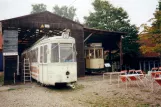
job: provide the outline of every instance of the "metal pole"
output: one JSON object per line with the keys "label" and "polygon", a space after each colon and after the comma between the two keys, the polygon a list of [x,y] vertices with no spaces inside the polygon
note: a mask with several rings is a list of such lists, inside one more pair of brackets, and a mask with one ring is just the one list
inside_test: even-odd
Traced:
{"label": "metal pole", "polygon": [[141,62],[139,60],[139,64],[140,68],[139,66],[140,70],[142,69],[141,66]]}
{"label": "metal pole", "polygon": [[15,71],[14,73],[14,85],[15,83]]}
{"label": "metal pole", "polygon": [[153,66],[155,69],[155,61],[153,61]]}
{"label": "metal pole", "polygon": [[19,54],[17,57],[17,75],[19,75]]}
{"label": "metal pole", "polygon": [[150,61],[148,61],[148,67],[149,67],[148,71],[150,71]]}
{"label": "metal pole", "polygon": [[146,70],[145,65],[145,61],[143,61],[144,67],[144,72]]}

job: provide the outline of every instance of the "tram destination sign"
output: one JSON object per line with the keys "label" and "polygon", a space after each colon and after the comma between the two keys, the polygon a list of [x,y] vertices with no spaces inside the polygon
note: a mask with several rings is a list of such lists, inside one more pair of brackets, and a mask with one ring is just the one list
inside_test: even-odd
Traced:
{"label": "tram destination sign", "polygon": [[15,53],[13,52],[18,52],[18,31],[16,30],[4,30],[3,35],[3,41],[4,39],[3,44],[4,42],[3,48],[3,52],[6,53],[11,52]]}

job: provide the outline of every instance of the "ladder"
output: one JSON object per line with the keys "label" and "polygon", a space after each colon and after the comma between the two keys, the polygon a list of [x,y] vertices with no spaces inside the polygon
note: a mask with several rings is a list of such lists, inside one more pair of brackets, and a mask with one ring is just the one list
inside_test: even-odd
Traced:
{"label": "ladder", "polygon": [[25,59],[24,57],[24,61],[23,70],[24,71],[23,74],[24,78],[23,76],[24,84],[26,83],[24,82],[32,82],[31,74],[30,67],[30,63],[29,58]]}

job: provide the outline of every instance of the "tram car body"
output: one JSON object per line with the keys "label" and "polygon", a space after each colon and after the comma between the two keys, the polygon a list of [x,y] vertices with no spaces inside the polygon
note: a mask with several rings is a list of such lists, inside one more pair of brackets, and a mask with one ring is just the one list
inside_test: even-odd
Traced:
{"label": "tram car body", "polygon": [[86,69],[87,72],[92,72],[95,71],[93,72],[102,71],[104,68],[104,62],[103,51],[102,44],[100,43],[91,43],[89,47],[85,47],[85,55]]}
{"label": "tram car body", "polygon": [[56,37],[51,37],[43,38],[35,43],[32,47],[26,50],[22,53],[23,58],[29,58],[30,61],[32,78],[45,85],[54,85],[57,83],[64,83],[71,84],[77,81],[77,67],[76,56],[75,39],[71,37],[65,38],[62,37],[64,36],[54,36]]}

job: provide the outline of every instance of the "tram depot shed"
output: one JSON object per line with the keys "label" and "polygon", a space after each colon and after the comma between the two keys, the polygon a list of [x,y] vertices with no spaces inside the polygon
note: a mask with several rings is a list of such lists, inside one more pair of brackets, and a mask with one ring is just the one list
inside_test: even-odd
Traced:
{"label": "tram depot shed", "polygon": [[78,77],[84,76],[85,74],[85,70],[84,49],[84,44],[91,43],[98,43],[98,42],[103,44],[104,49],[109,50],[121,49],[120,50],[120,54],[122,54],[122,49],[119,47],[122,47],[121,42],[121,35],[124,35],[124,33],[114,32],[110,32],[108,31],[95,29],[85,28],[80,24],[66,18],[57,15],[47,11],[43,12],[42,12],[23,16],[5,20],[1,20],[0,23],[2,24],[3,44],[3,60],[4,82],[7,81],[13,80],[14,74],[15,72],[17,75],[21,75],[21,61],[22,63],[21,57],[21,53],[26,49],[29,47],[44,35],[46,34],[49,35],[62,35],[59,33],[65,29],[70,29],[71,31],[71,36],[75,38],[76,39],[77,59],[77,65]]}

